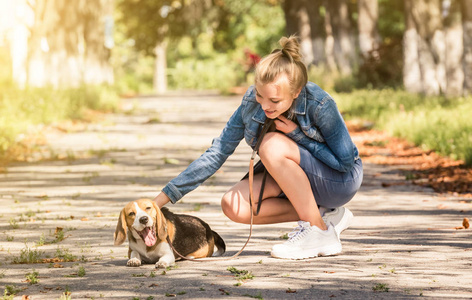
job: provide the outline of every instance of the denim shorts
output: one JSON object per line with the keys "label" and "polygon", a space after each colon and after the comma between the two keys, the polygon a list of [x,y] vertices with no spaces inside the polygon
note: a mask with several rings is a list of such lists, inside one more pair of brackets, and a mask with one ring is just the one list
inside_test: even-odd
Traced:
{"label": "denim shorts", "polygon": [[299,145],[300,153],[300,165],[307,175],[310,182],[313,194],[318,205],[330,208],[334,208],[342,206],[349,202],[354,196],[360,188],[363,178],[363,166],[360,158],[356,160],[352,169],[348,172],[340,172],[331,168],[316,158],[305,148]]}
{"label": "denim shorts", "polygon": [[[305,172],[310,182],[312,191],[317,204],[329,208],[334,208],[343,206],[351,200],[360,188],[363,178],[363,166],[360,158],[356,160],[352,169],[348,172],[340,172],[331,168],[313,156],[307,149],[302,146],[298,145],[300,152],[300,165]],[[263,173],[265,168],[260,160],[254,167],[254,174]],[[278,197],[286,198],[285,194],[281,193]],[[241,179],[241,180],[248,179],[248,173]]]}

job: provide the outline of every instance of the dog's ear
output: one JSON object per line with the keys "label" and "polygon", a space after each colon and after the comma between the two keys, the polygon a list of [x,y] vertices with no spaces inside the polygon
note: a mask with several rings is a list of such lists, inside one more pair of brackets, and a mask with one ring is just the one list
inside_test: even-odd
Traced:
{"label": "dog's ear", "polygon": [[123,209],[120,213],[116,228],[114,235],[114,245],[121,245],[126,240],[127,234],[127,224],[125,218],[125,209]]}
{"label": "dog's ear", "polygon": [[155,223],[156,228],[156,232],[159,239],[163,241],[165,240],[167,236],[166,225],[166,219],[158,206],[156,202],[152,201],[153,205],[156,211],[156,225]]}

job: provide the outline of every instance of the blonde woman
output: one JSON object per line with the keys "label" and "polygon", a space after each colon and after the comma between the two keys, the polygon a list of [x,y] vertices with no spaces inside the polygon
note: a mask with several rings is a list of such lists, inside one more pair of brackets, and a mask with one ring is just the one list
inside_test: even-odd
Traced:
{"label": "blonde woman", "polygon": [[[298,226],[289,235],[288,241],[273,246],[271,254],[275,258],[302,259],[325,255],[334,255],[343,251],[338,235],[352,223],[353,215],[344,205],[351,200],[360,187],[363,176],[362,162],[357,149],[351,139],[343,119],[330,95],[315,84],[307,81],[307,67],[302,63],[297,38],[292,36],[280,38],[281,47],[263,58],[255,68],[255,85],[250,87],[245,94],[241,104],[228,121],[220,136],[214,139],[211,147],[178,176],[169,182],[155,199],[160,207],[170,201],[174,203],[193,190],[216,172],[233,152],[243,138],[253,149],[257,143],[262,125],[268,117],[274,120],[276,131],[267,133],[263,138],[258,153],[262,163],[261,167],[266,169],[268,174],[263,193],[260,213],[254,217],[254,224],[268,224],[298,221]],[[222,210],[233,222],[250,223],[249,182],[246,177],[225,193],[221,201]],[[259,195],[263,174],[257,171],[254,177],[254,194]]]}

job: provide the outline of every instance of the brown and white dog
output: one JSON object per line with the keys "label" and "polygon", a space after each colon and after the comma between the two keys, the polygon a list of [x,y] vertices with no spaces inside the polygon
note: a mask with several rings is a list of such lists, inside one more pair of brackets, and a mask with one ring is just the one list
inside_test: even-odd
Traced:
{"label": "brown and white dog", "polygon": [[[156,268],[172,266],[175,262],[176,255],[169,245],[166,239],[168,235],[175,250],[185,257],[198,258],[222,255],[225,251],[225,244],[223,240],[216,232],[212,231],[207,223],[196,217],[188,215],[176,214],[171,212],[166,208],[159,209],[156,203],[148,199],[141,199],[129,202],[122,210],[119,217],[114,236],[114,245],[121,245],[128,236],[129,248],[127,266],[139,266],[143,263],[155,263]],[[217,251],[213,253],[216,245]]]}

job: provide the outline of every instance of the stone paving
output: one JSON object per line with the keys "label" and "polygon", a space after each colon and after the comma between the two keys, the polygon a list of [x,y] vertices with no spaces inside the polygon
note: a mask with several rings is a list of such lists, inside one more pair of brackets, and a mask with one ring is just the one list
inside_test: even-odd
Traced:
{"label": "stone paving", "polygon": [[[460,198],[435,194],[432,190],[410,185],[395,185],[405,179],[396,168],[365,163],[364,183],[358,195],[347,205],[355,215],[354,225],[342,234],[343,253],[336,256],[297,261],[288,261],[271,258],[269,252],[273,244],[283,241],[281,236],[293,229],[295,223],[255,226],[252,239],[244,252],[235,260],[198,262],[181,261],[173,268],[156,270],[152,264],[136,268],[126,267],[128,245],[113,246],[113,235],[120,210],[129,201],[142,197],[153,198],[163,186],[208,148],[213,138],[219,134],[226,121],[240,103],[241,96],[222,96],[202,92],[154,97],[142,97],[124,100],[124,106],[130,113],[107,115],[102,122],[66,133],[48,130],[45,134],[48,141],[47,151],[63,159],[11,164],[0,177],[0,292],[8,299],[8,293],[16,292],[14,299],[59,299],[106,299],[154,299],[171,297],[191,299],[242,299],[247,298],[270,299],[404,299],[422,297],[460,299],[472,299],[472,231],[453,229],[461,224],[463,218],[471,216],[472,204]],[[176,205],[168,205],[175,212],[191,214],[203,219],[225,239],[228,256],[238,251],[247,238],[249,226],[234,223],[224,216],[219,205],[221,195],[247,172],[250,150],[243,140],[235,153],[215,175]],[[229,271],[230,267],[251,273],[246,279],[238,278]]]}

